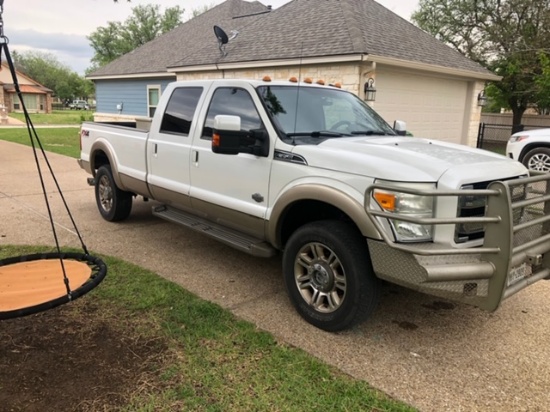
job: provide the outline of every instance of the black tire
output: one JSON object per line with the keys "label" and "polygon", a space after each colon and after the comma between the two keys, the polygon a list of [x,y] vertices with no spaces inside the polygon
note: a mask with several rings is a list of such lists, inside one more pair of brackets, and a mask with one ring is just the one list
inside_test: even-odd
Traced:
{"label": "black tire", "polygon": [[132,208],[132,193],[121,190],[117,187],[112,174],[110,165],[103,165],[98,170],[95,177],[95,196],[98,209],[101,215],[105,220],[113,222],[124,220],[129,216]]}
{"label": "black tire", "polygon": [[327,220],[306,224],[294,232],[285,247],[283,259],[283,271],[285,282],[289,296],[298,313],[308,322],[321,329],[332,332],[348,328],[366,319],[377,307],[380,294],[380,281],[374,274],[365,239],[353,225],[344,222]]}
{"label": "black tire", "polygon": [[533,149],[526,153],[522,160],[523,165],[531,170],[546,172],[550,172],[550,148],[544,147],[538,147]]}

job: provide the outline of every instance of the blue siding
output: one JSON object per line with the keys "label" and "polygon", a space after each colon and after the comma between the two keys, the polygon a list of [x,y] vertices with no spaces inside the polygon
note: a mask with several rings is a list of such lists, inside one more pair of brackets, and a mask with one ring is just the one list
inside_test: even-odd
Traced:
{"label": "blue siding", "polygon": [[96,90],[96,111],[100,113],[111,113],[116,114],[120,112],[116,109],[118,104],[123,103],[123,109],[121,113],[127,115],[148,116],[147,105],[147,86],[157,85],[161,85],[161,92],[163,92],[169,83],[176,80],[175,76],[173,79],[140,79],[118,80],[95,80]]}

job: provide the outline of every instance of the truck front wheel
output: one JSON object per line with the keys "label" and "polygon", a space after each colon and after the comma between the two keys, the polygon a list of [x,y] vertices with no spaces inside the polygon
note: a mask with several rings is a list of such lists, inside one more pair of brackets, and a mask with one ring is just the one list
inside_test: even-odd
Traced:
{"label": "truck front wheel", "polygon": [[95,177],[95,193],[96,201],[100,214],[105,220],[114,222],[126,219],[130,214],[132,207],[132,193],[121,190],[117,187],[112,174],[110,165],[103,165],[98,170]]}
{"label": "truck front wheel", "polygon": [[333,332],[347,328],[367,318],[377,306],[380,292],[380,282],[374,275],[365,239],[353,225],[339,221],[320,221],[304,225],[293,234],[286,245],[283,258],[283,269],[285,282],[291,301],[301,316],[308,322],[321,329]]}

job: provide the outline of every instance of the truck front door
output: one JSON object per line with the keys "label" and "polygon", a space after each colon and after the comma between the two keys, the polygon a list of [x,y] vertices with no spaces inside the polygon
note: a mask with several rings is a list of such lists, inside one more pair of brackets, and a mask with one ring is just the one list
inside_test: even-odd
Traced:
{"label": "truck front door", "polygon": [[191,203],[194,211],[209,219],[259,238],[264,237],[264,220],[268,203],[268,193],[272,156],[263,157],[242,153],[235,155],[223,155],[213,153],[211,148],[212,132],[215,115],[228,115],[239,116],[241,120],[241,130],[265,129],[265,123],[256,107],[260,107],[259,100],[252,87],[245,89],[240,82],[240,87],[219,87],[210,91],[211,99],[200,118],[205,120],[201,131],[197,130],[193,144],[191,159]]}

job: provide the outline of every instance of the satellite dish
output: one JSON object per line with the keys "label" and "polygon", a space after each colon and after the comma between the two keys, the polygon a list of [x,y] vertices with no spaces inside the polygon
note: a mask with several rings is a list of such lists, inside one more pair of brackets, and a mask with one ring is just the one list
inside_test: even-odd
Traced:
{"label": "satellite dish", "polygon": [[229,39],[227,35],[224,30],[220,27],[216,25],[214,25],[214,31],[220,45],[220,47],[228,43]]}
{"label": "satellite dish", "polygon": [[214,25],[214,32],[218,41],[220,51],[221,53],[224,58],[227,54],[225,50],[225,45],[231,40],[232,40],[238,36],[238,31],[234,30],[231,31],[231,37],[228,37],[228,36],[224,30],[220,27],[216,25]]}

